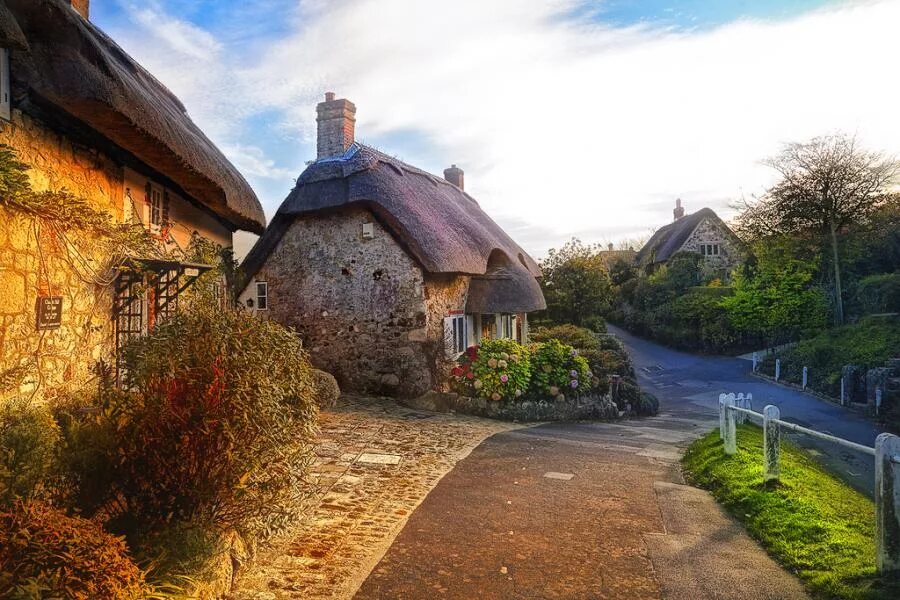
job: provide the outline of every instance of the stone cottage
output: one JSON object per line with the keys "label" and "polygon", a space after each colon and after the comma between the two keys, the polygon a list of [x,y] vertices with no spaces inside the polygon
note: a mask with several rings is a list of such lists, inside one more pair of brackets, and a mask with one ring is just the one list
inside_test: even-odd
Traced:
{"label": "stone cottage", "polygon": [[540,268],[480,207],[464,190],[464,172],[455,165],[445,170],[443,179],[354,141],[355,105],[330,93],[318,106],[317,158],[305,170],[242,266],[248,281],[239,301],[259,314],[297,329],[317,366],[334,374],[344,390],[407,396],[417,395],[444,385],[449,367],[458,355],[484,337],[528,338],[527,312],[546,308],[538,280]]}
{"label": "stone cottage", "polygon": [[177,307],[179,294],[209,265],[187,263],[183,255],[192,239],[204,238],[222,246],[231,246],[233,232],[240,229],[261,233],[266,222],[261,206],[247,182],[187,115],[179,100],[88,19],[89,0],[6,0],[0,4],[0,142],[28,166],[27,175],[35,192],[67,190],[97,213],[109,215],[113,222],[145,227],[157,242],[160,250],[149,255],[111,257],[85,232],[72,229],[64,220],[37,218],[0,197],[0,375],[5,387],[0,396],[43,389],[41,393],[88,379],[90,366],[102,359],[113,364],[118,350],[129,338],[142,334]]}
{"label": "stone cottage", "polygon": [[744,259],[745,251],[744,245],[726,224],[710,208],[703,208],[694,213],[685,215],[681,200],[677,198],[674,212],[674,221],[656,231],[650,239],[638,252],[634,262],[648,273],[668,262],[670,258],[679,252],[693,252],[702,255],[707,271],[725,276]]}

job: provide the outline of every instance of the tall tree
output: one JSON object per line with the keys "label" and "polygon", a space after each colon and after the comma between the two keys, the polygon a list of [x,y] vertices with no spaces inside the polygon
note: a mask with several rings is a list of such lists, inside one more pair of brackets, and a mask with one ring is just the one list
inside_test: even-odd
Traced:
{"label": "tall tree", "polygon": [[837,234],[848,225],[865,222],[887,199],[900,170],[900,163],[890,157],[860,148],[855,137],[836,134],[815,138],[808,142],[788,144],[780,154],[763,162],[778,172],[780,179],[758,202],[746,206],[738,221],[738,230],[746,236],[755,239],[781,234],[814,233],[820,237],[823,259],[829,254],[833,269],[835,320],[840,324],[844,321],[840,255]]}
{"label": "tall tree", "polygon": [[586,245],[574,237],[560,249],[551,249],[545,259],[540,263],[543,273],[541,284],[547,304],[547,317],[553,322],[562,324],[569,323],[582,326],[591,324],[591,320],[600,317],[609,305],[612,296],[610,280],[598,245]]}

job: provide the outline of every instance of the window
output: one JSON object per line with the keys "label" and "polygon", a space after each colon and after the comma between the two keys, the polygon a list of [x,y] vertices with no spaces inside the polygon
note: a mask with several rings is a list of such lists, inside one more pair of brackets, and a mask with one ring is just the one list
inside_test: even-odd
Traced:
{"label": "window", "polygon": [[150,204],[150,224],[154,227],[160,227],[163,220],[162,216],[163,208],[163,194],[161,190],[153,186],[150,186],[149,202]]}
{"label": "window", "polygon": [[707,257],[712,256],[720,256],[720,244],[700,244],[700,252],[702,255]]}
{"label": "window", "polygon": [[261,281],[256,283],[256,300],[257,310],[267,310],[267,282]]}
{"label": "window", "polygon": [[0,48],[0,118],[7,120],[11,120],[11,102],[10,81],[9,58],[9,50],[5,48]]}
{"label": "window", "polygon": [[454,358],[458,356],[466,350],[468,341],[468,330],[467,319],[464,314],[447,316],[444,320],[445,344],[446,354],[448,358]]}
{"label": "window", "polygon": [[498,338],[503,339],[515,339],[515,333],[514,316],[509,314],[501,314],[497,320],[498,326]]}

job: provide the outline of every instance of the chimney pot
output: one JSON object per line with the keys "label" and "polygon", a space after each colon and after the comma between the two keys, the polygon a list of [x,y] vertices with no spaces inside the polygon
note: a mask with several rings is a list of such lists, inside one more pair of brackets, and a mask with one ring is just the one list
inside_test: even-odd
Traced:
{"label": "chimney pot", "polygon": [[90,0],[71,0],[71,5],[75,11],[79,13],[85,20],[89,20],[89,8]]}
{"label": "chimney pot", "polygon": [[356,106],[347,99],[335,99],[334,92],[326,92],[324,101],[317,104],[317,158],[340,156],[354,143]]}
{"label": "chimney pot", "polygon": [[673,211],[674,218],[675,222],[684,216],[684,209],[682,206],[682,202],[679,197],[676,201],[676,205]]}
{"label": "chimney pot", "polygon": [[461,190],[464,190],[464,172],[462,169],[458,168],[456,164],[452,164],[451,167],[444,170],[444,178]]}

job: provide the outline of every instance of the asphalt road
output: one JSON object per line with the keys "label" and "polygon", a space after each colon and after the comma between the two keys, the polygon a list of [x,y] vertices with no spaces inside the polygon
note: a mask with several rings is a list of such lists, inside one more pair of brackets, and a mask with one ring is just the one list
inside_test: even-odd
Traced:
{"label": "asphalt road", "polygon": [[[434,487],[355,594],[357,599],[481,598],[514,599],[547,598],[607,598],[687,600],[800,599],[808,597],[797,580],[778,566],[706,492],[684,485],[678,462],[685,446],[717,425],[717,397],[722,392],[752,393],[756,410],[767,404],[778,404],[785,419],[871,446],[879,429],[856,414],[789,389],[752,377],[746,360],[695,356],[674,351],[611,328],[625,343],[635,363],[640,383],[661,398],[659,416],[612,423],[555,423],[506,432],[489,437]],[[872,460],[813,440],[797,440],[815,450],[824,463],[862,490],[871,487]]]}
{"label": "asphalt road", "polygon": [[[857,413],[795,390],[762,380],[752,375],[750,362],[739,358],[702,356],[679,352],[637,337],[611,325],[607,328],[624,342],[634,362],[640,384],[660,399],[663,406],[673,410],[692,407],[703,412],[716,413],[719,392],[753,393],[753,409],[760,412],[765,405],[772,404],[780,407],[781,419],[872,447],[878,434],[884,431],[881,427]],[[874,483],[874,459],[861,453],[799,434],[790,434],[790,440],[810,450],[822,464],[855,488],[871,497]]]}

